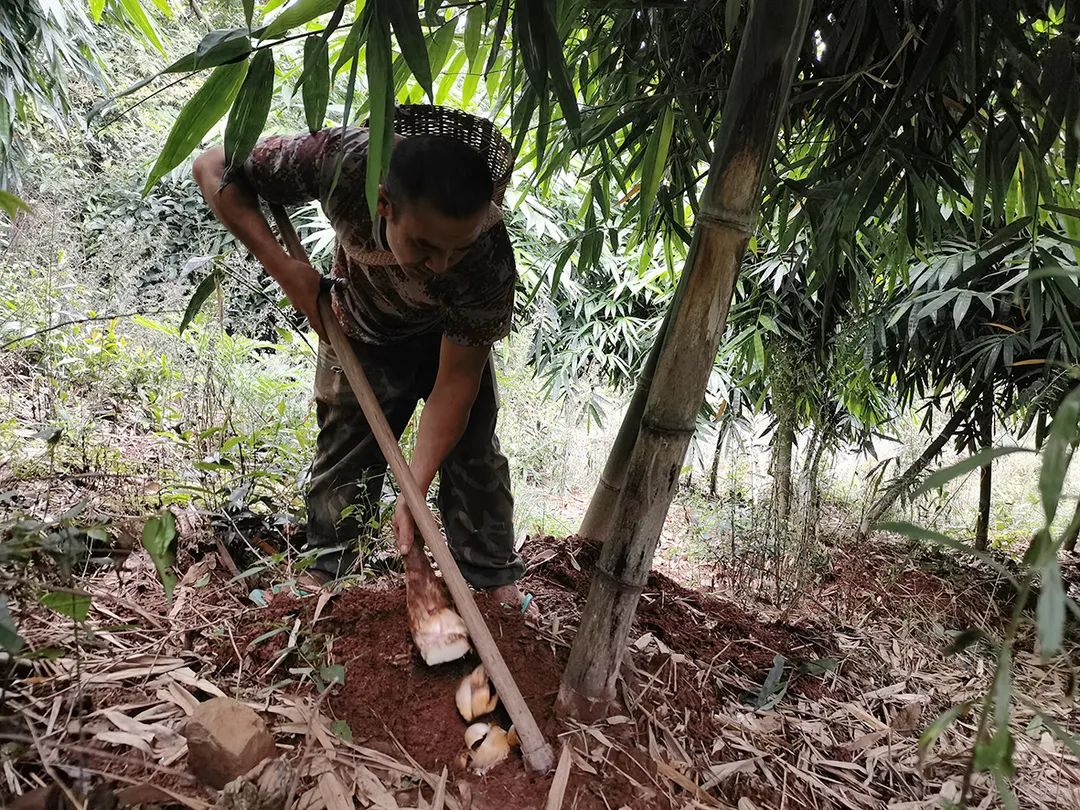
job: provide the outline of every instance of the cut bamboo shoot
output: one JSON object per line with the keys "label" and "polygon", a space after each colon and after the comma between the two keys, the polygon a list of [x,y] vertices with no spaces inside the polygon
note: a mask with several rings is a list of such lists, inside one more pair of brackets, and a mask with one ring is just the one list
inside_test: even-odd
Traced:
{"label": "cut bamboo shoot", "polygon": [[426,664],[430,666],[457,660],[469,652],[470,645],[466,627],[462,619],[451,607],[443,586],[436,576],[419,543],[415,543],[405,556],[408,623],[411,635]]}

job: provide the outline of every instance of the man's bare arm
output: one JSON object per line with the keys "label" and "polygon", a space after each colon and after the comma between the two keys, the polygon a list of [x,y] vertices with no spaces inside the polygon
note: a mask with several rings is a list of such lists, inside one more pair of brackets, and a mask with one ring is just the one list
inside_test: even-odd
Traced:
{"label": "man's bare arm", "polygon": [[280,245],[260,209],[256,195],[241,181],[222,186],[226,165],[223,147],[215,147],[201,154],[194,162],[193,175],[213,213],[251,252],[281,287],[295,308],[304,313],[320,337],[325,337],[318,311],[318,297],[322,277],[309,263],[291,258]]}
{"label": "man's bare arm", "polygon": [[490,352],[490,347],[467,347],[459,345],[444,337],[442,341],[438,374],[435,383],[423,409],[412,459],[410,466],[423,490],[427,490],[443,462],[464,434]]}
{"label": "man's bare arm", "polygon": [[[422,491],[426,493],[443,462],[464,434],[490,352],[490,347],[467,347],[456,344],[444,337],[441,345],[439,368],[436,381],[423,409],[410,467]],[[394,531],[399,549],[404,553],[411,547],[415,530],[411,514],[400,499],[394,517]]]}

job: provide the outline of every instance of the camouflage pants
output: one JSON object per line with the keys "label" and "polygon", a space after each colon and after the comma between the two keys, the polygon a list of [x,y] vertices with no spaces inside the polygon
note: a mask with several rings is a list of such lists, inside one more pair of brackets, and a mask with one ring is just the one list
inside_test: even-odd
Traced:
{"label": "camouflage pants", "polygon": [[[351,570],[357,562],[359,542],[377,532],[378,508],[387,464],[330,345],[321,342],[315,381],[315,394],[319,430],[308,495],[308,547],[317,548],[345,547],[344,551],[321,555],[312,566],[339,576]],[[439,474],[438,504],[449,546],[465,578],[476,588],[487,589],[514,582],[522,576],[525,567],[514,549],[513,508],[508,465],[495,434],[498,407],[497,392],[490,358],[463,436],[444,461]],[[402,434],[420,399],[426,399],[433,387],[438,369],[441,335],[433,334],[388,347],[351,342],[396,437]]]}

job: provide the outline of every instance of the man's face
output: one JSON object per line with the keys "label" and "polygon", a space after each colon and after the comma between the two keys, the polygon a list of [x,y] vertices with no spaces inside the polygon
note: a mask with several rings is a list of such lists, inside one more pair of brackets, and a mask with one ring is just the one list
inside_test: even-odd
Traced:
{"label": "man's face", "polygon": [[481,234],[487,212],[486,208],[466,218],[456,219],[442,214],[424,201],[403,205],[390,201],[381,188],[377,209],[386,221],[386,240],[398,263],[406,273],[418,277],[444,273],[461,259]]}

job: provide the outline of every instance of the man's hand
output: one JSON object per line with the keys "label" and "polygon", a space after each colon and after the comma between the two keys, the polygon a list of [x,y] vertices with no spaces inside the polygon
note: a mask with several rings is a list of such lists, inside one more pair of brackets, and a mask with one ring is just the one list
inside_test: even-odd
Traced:
{"label": "man's hand", "polygon": [[399,553],[404,557],[411,549],[415,539],[416,526],[410,510],[403,498],[398,496],[392,521],[393,532]]}
{"label": "man's hand", "polygon": [[321,286],[321,274],[307,262],[296,260],[286,256],[277,263],[271,272],[272,276],[277,280],[291,303],[295,308],[306,316],[311,326],[323,341],[328,340],[323,326],[318,303]]}

